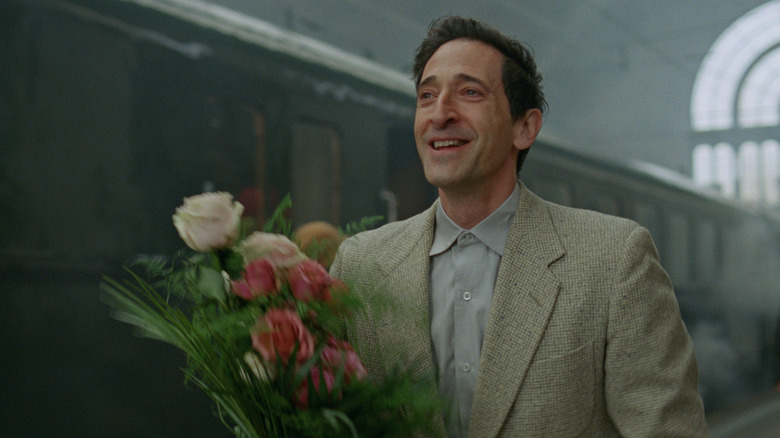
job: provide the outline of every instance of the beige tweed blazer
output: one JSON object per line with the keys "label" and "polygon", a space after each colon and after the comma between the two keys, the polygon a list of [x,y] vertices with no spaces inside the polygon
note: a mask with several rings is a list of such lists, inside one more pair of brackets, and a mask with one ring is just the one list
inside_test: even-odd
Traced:
{"label": "beige tweed blazer", "polygon": [[[681,318],[670,280],[660,265],[648,231],[631,221],[584,210],[572,209],[543,201],[521,185],[520,199],[501,261],[484,338],[469,431],[469,437],[593,437],[708,436],[703,408],[697,389],[697,370],[692,343]],[[392,301],[395,310],[360,319],[350,337],[360,350],[370,374],[380,376],[398,363],[419,375],[434,374],[429,323],[429,250],[432,243],[436,205],[412,218],[353,236],[342,244],[331,271],[352,286],[356,294],[378,294]],[[444,424],[440,416],[432,420]]]}

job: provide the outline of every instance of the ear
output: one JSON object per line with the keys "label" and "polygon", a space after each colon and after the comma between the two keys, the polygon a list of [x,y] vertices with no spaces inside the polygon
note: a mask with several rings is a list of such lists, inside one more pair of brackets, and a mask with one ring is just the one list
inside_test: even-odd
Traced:
{"label": "ear", "polygon": [[514,136],[513,145],[518,150],[528,149],[533,143],[542,126],[543,119],[541,111],[535,107],[531,109],[527,110],[525,114],[517,119],[514,123]]}

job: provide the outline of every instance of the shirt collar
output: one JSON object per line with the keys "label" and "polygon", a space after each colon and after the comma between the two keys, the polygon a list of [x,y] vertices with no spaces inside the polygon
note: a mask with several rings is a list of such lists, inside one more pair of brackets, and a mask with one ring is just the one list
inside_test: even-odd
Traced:
{"label": "shirt collar", "polygon": [[497,209],[470,230],[465,230],[453,222],[447,215],[440,203],[437,208],[434,238],[429,255],[433,256],[438,255],[448,250],[457,239],[459,235],[466,231],[470,232],[493,251],[502,256],[506,240],[519,200],[520,186],[516,184],[513,192]]}

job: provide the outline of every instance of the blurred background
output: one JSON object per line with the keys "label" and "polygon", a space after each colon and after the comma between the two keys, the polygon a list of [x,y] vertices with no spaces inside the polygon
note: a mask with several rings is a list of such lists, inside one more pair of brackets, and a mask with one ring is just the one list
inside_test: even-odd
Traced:
{"label": "blurred background", "polygon": [[414,94],[410,70],[412,56],[432,19],[450,14],[476,17],[528,44],[536,55],[550,109],[521,177],[534,191],[556,202],[631,217],[651,230],[663,263],[674,281],[683,316],[695,342],[700,364],[701,390],[711,417],[768,392],[780,381],[780,79],[780,1],[747,0],[622,2],[609,0],[556,1],[530,0],[443,1],[309,0],[4,0],[0,5],[0,268],[3,299],[0,308],[2,434],[8,436],[227,436],[204,395],[183,385],[183,358],[171,347],[136,337],[130,327],[113,320],[98,291],[102,274],[120,275],[122,266],[142,254],[169,255],[182,247],[170,219],[183,197],[211,190],[231,191],[246,207],[246,215],[261,224],[285,194],[293,195],[293,225],[323,220],[338,226],[378,213],[388,221],[404,219],[426,208],[437,194],[424,180],[413,141]]}

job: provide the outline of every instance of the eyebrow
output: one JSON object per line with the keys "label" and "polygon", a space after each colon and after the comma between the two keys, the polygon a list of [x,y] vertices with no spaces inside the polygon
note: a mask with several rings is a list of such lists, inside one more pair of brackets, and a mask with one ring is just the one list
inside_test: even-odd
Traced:
{"label": "eyebrow", "polygon": [[[473,76],[463,73],[458,73],[455,78],[460,82],[472,82],[477,84],[487,90],[493,89],[490,87],[482,80]],[[422,87],[436,81],[439,78],[435,75],[427,77],[419,83],[418,88]]]}

